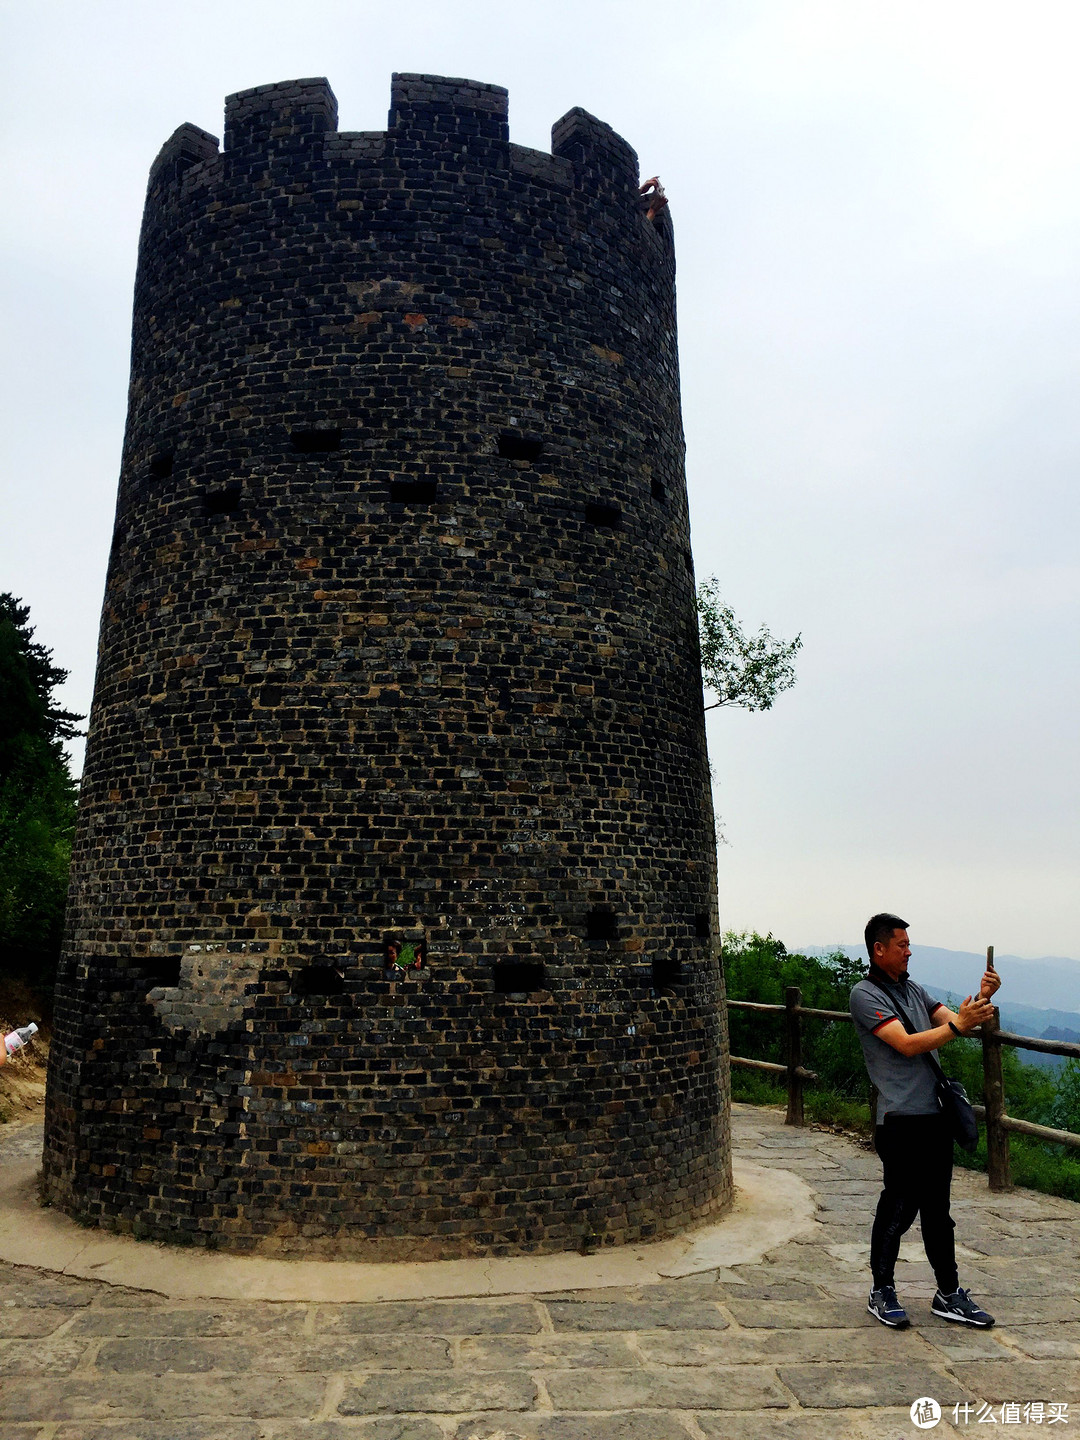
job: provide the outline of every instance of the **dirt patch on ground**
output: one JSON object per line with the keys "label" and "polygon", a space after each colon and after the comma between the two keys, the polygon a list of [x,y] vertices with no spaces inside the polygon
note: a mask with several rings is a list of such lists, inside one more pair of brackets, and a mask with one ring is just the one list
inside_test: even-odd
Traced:
{"label": "dirt patch on ground", "polygon": [[11,1057],[0,1069],[0,1126],[41,1119],[44,1102],[49,1033],[41,1004],[24,982],[0,976],[0,1035],[33,1021],[41,1027],[31,1044]]}

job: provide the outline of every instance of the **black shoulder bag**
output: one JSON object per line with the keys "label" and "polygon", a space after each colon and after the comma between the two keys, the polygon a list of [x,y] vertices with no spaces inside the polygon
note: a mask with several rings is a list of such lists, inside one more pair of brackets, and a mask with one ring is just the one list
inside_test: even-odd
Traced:
{"label": "black shoulder bag", "polygon": [[[965,1089],[960,1081],[947,1078],[931,1050],[923,1056],[929,1063],[936,1080],[935,1095],[941,1112],[945,1115],[954,1140],[962,1149],[969,1153],[975,1152],[978,1144],[978,1122]],[[917,1031],[903,1007],[895,996],[887,997],[898,1011],[900,1020],[908,1034],[914,1035],[922,1032]]]}

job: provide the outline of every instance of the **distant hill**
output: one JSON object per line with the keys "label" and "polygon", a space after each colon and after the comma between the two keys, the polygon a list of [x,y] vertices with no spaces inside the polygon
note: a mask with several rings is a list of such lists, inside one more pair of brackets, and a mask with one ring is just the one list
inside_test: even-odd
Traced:
{"label": "distant hill", "polygon": [[[1074,1043],[1080,1041],[1080,1013],[1065,1011],[1040,1009],[1035,1007],[1002,1003],[999,997],[998,1006],[1002,1028],[1011,1032],[1039,1038],[1068,1041]],[[1018,1055],[1025,1063],[1054,1070],[1060,1069],[1066,1062],[1065,1057],[1057,1057],[1031,1051],[1019,1050]],[[955,1010],[963,996],[943,988],[927,985],[926,988],[933,998],[945,1001]]]}
{"label": "distant hill", "polygon": [[[1074,1017],[1080,1013],[1080,960],[1063,957],[1024,958],[1000,954],[994,961],[1002,980],[999,1003],[1070,1012]],[[934,987],[962,997],[975,990],[985,967],[985,953],[963,952],[916,944],[912,948],[910,974],[928,988]],[[806,954],[821,955],[840,950],[849,955],[864,959],[865,947],[858,944],[840,944],[832,946],[788,947]]]}
{"label": "distant hill", "polygon": [[[1080,1041],[1080,961],[1062,957],[1031,959],[1005,955],[995,957],[995,967],[1003,978],[997,1001],[1003,1028],[1017,1034],[1074,1042]],[[936,947],[913,945],[909,972],[935,997],[957,1008],[960,1000],[974,991],[985,968],[985,954],[952,951]],[[799,953],[822,956],[839,950],[852,957],[865,958],[865,946],[843,944],[830,946],[800,947]],[[1019,1051],[1020,1057],[1025,1063],[1056,1070],[1065,1064],[1065,1059],[1029,1051]]]}

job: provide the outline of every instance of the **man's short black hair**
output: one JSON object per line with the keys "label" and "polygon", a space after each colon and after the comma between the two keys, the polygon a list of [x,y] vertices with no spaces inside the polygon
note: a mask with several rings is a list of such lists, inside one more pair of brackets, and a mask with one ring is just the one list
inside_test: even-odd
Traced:
{"label": "man's short black hair", "polygon": [[880,913],[871,917],[864,928],[864,939],[870,960],[874,959],[874,944],[880,942],[884,944],[891,939],[894,932],[898,929],[907,930],[908,922],[894,914]]}

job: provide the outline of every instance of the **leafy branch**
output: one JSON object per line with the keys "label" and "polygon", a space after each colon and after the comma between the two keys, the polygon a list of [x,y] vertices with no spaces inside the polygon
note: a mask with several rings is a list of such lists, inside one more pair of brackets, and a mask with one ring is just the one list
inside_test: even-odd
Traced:
{"label": "leafy branch", "polygon": [[736,706],[752,711],[769,711],[779,694],[794,687],[796,679],[793,660],[802,646],[801,634],[789,641],[774,637],[765,625],[754,635],[745,634],[731,608],[722,602],[719,595],[719,583],[714,576],[698,586],[696,601],[699,623],[703,684],[718,697],[707,709]]}

